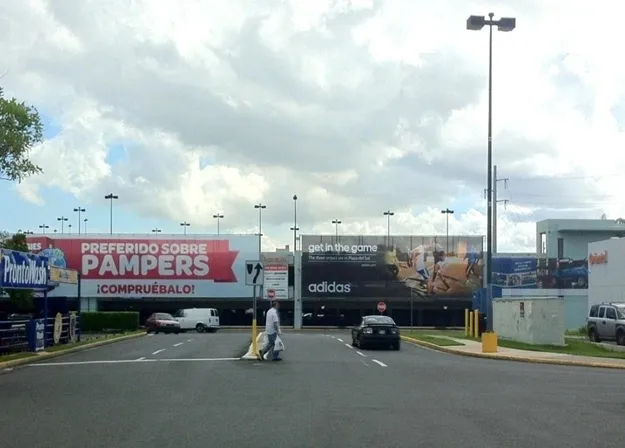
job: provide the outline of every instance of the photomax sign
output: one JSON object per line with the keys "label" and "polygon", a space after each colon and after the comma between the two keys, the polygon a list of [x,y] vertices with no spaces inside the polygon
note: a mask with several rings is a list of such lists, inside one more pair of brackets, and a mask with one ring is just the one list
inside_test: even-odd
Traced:
{"label": "photomax sign", "polygon": [[0,256],[0,287],[7,289],[43,289],[47,288],[48,278],[48,261],[47,257],[16,251],[6,249],[2,249]]}

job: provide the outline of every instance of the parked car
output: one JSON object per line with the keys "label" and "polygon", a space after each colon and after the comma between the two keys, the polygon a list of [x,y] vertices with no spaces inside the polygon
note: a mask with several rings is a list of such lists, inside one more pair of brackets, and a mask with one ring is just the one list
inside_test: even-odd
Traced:
{"label": "parked car", "polygon": [[219,329],[220,323],[218,312],[215,308],[192,308],[190,309],[179,309],[174,315],[174,319],[179,322],[181,331],[185,332],[194,328],[198,333],[205,332],[215,332]]}
{"label": "parked car", "polygon": [[380,315],[363,316],[360,324],[352,329],[352,346],[363,348],[374,345],[390,347],[395,350],[400,350],[400,332],[394,320],[388,316]]}
{"label": "parked car", "polygon": [[609,341],[614,341],[619,345],[625,346],[625,303],[611,303],[607,302],[591,306],[587,323],[588,336],[591,341],[596,342],[600,342],[604,340]]}
{"label": "parked car", "polygon": [[155,332],[153,333],[157,334],[161,332],[166,333],[173,333],[177,334],[181,331],[180,327],[180,323],[175,320],[174,317],[167,313],[154,313],[146,320],[146,328],[148,333]]}

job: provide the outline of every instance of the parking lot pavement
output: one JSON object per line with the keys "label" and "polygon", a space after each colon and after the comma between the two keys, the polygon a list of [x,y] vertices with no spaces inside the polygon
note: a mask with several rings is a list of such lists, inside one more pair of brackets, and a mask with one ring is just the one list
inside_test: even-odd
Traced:
{"label": "parking lot pavement", "polygon": [[[192,345],[200,338],[213,342],[216,354],[223,355],[240,344],[239,334],[194,335],[178,357],[165,354],[184,337],[171,335],[172,347],[149,357],[163,359],[157,362],[136,361],[114,364],[47,364],[21,368],[0,377],[2,436],[2,446],[129,447],[156,445],[163,447],[202,445],[229,447],[358,447],[364,445],[391,447],[426,446],[500,447],[505,446],[549,446],[586,447],[599,441],[603,447],[621,446],[625,439],[621,424],[625,416],[625,400],[620,372],[466,358],[434,352],[404,344],[400,352],[359,350],[349,347],[348,333],[284,333],[286,349],[282,363],[206,358],[200,344]],[[171,336],[161,335],[138,339],[135,346],[153,352]],[[105,348],[89,351],[94,360],[116,355]],[[48,361],[62,363],[76,356],[69,356]]]}

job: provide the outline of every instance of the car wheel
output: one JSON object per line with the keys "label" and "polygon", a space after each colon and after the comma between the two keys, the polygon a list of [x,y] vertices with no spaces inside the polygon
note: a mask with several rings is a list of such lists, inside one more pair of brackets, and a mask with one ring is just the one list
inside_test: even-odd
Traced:
{"label": "car wheel", "polygon": [[146,331],[147,334],[149,334],[153,331],[151,329],[147,328]]}
{"label": "car wheel", "polygon": [[400,342],[398,342],[392,346],[392,349],[396,351],[399,351],[400,349]]}
{"label": "car wheel", "polygon": [[155,330],[154,334],[155,332],[155,334],[159,334],[159,330]]}
{"label": "car wheel", "polygon": [[625,331],[621,330],[617,333],[616,340],[617,345],[624,346],[625,346]]}
{"label": "car wheel", "polygon": [[352,341],[351,343],[352,347],[356,347],[357,345],[356,341],[353,335],[352,336]]}
{"label": "car wheel", "polygon": [[593,342],[599,343],[601,341],[595,328],[591,328],[589,331],[589,339]]}
{"label": "car wheel", "polygon": [[176,334],[180,334],[180,332],[181,331],[177,330],[173,332]]}
{"label": "car wheel", "polygon": [[205,331],[205,326],[203,324],[199,323],[198,323],[195,328],[198,333],[201,333]]}

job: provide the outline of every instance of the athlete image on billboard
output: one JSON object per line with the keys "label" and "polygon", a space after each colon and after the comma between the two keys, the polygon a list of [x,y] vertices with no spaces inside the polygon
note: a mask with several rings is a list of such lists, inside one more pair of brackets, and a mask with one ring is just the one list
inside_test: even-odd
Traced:
{"label": "athlete image on billboard", "polygon": [[[335,237],[328,242],[322,237],[304,237],[304,250],[302,258],[302,296],[317,297],[326,295],[352,297],[375,297],[380,296],[433,298],[437,297],[456,298],[468,298],[474,289],[481,286],[480,248],[482,237],[449,237],[393,236],[389,244],[388,238],[372,236],[341,236],[339,243]],[[445,247],[449,247],[450,251],[446,253]]]}

